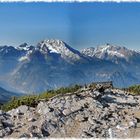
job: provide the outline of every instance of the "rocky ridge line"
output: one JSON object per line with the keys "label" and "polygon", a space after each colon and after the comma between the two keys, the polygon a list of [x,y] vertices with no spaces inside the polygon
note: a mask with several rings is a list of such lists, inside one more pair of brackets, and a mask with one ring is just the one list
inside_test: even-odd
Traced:
{"label": "rocky ridge line", "polygon": [[131,138],[140,136],[139,134],[140,130],[140,96],[134,96],[128,93],[124,93],[124,91],[118,89],[104,88],[103,86],[99,86],[94,89],[90,87],[84,87],[79,90],[75,93],[69,93],[64,96],[62,95],[56,96],[52,98],[48,101],[40,101],[36,108],[29,107],[24,105],[12,110],[6,112],[0,111],[0,137],[13,138],[23,138],[21,137],[31,138],[38,137],[36,138],[53,137],[57,138],[62,137],[74,137],[81,138],[79,137],[88,138],[92,137],[95,138]]}

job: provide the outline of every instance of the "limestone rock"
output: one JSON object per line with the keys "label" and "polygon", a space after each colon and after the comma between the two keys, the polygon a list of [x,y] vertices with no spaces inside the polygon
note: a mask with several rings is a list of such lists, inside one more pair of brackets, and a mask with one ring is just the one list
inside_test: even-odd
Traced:
{"label": "limestone rock", "polygon": [[51,121],[44,121],[41,127],[41,130],[44,137],[47,137],[55,131],[57,127],[57,124],[54,122],[50,120]]}
{"label": "limestone rock", "polygon": [[43,114],[43,115],[47,114],[50,110],[50,108],[49,108],[47,103],[41,102],[40,102],[37,107],[37,110],[36,110],[39,114]]}
{"label": "limestone rock", "polygon": [[88,87],[87,89],[86,87],[74,93],[70,93],[56,96],[48,100],[40,101],[36,108],[29,107],[24,105],[12,110],[8,111],[9,112],[4,112],[0,110],[0,138],[6,137],[11,138],[9,137],[15,136],[19,138],[25,137],[26,138],[38,138],[53,137],[57,138],[66,137],[75,137],[82,138],[80,137],[89,138],[125,138],[129,135],[129,130],[138,128],[140,121],[140,117],[139,113],[140,109],[140,96],[134,96],[124,93],[124,90],[108,88],[102,85],[98,85],[95,89]]}

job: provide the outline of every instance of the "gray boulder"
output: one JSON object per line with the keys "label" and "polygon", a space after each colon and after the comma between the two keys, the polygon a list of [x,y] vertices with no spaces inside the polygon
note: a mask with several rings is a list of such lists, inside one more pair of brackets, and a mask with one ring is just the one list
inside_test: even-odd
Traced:
{"label": "gray boulder", "polygon": [[0,131],[0,138],[4,138],[2,137],[6,136],[10,135],[13,131],[11,128],[7,127],[1,130]]}
{"label": "gray boulder", "polygon": [[26,114],[26,112],[31,108],[25,105],[23,105],[21,106],[17,107],[19,108],[13,109],[7,112],[9,114],[13,117],[14,116],[22,115]]}
{"label": "gray boulder", "polygon": [[42,102],[41,102],[37,105],[36,110],[36,112],[40,114],[44,114],[44,115],[48,113],[49,111],[48,105],[46,103]]}
{"label": "gray boulder", "polygon": [[50,120],[51,121],[44,121],[41,126],[41,130],[44,137],[47,137],[55,132],[58,127],[56,122],[54,122]]}

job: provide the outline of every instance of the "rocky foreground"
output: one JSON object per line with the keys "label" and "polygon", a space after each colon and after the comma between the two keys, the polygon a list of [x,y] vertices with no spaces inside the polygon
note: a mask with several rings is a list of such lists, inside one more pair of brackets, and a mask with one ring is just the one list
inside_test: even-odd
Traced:
{"label": "rocky foreground", "polygon": [[140,137],[140,96],[134,96],[123,91],[118,89],[104,88],[101,86],[95,89],[93,89],[88,87],[84,87],[79,90],[75,93],[70,93],[63,95],[59,95],[52,98],[48,101],[40,101],[36,108],[29,107],[24,105],[12,110],[6,112],[0,111],[0,137],[13,138],[33,138],[35,137],[40,138],[49,137],[62,138],[66,137],[87,138],[93,137],[94,138],[133,138]]}

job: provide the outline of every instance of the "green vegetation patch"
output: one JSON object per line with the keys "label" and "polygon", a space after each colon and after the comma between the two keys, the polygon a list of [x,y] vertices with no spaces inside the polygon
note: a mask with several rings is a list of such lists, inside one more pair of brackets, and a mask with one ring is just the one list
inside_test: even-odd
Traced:
{"label": "green vegetation patch", "polygon": [[131,93],[135,95],[140,95],[140,85],[135,85],[131,86],[128,88],[126,90]]}
{"label": "green vegetation patch", "polygon": [[16,108],[21,105],[26,105],[32,107],[36,107],[39,101],[43,99],[44,100],[48,100],[48,99],[60,94],[63,94],[61,95],[68,93],[73,93],[79,90],[82,86],[78,85],[74,85],[76,86],[66,87],[65,88],[63,87],[56,90],[53,90],[47,91],[41,94],[37,95],[30,95],[18,97],[12,97],[12,99],[8,102],[1,106],[1,109],[5,111],[8,111],[12,109]]}

